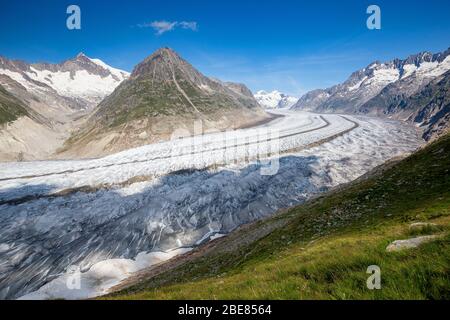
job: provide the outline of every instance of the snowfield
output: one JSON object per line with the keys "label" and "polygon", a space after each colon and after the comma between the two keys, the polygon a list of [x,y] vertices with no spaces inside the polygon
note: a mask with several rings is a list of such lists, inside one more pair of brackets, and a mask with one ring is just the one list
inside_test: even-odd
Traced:
{"label": "snowfield", "polygon": [[[55,91],[59,96],[86,102],[91,107],[95,106],[108,95],[112,93],[117,86],[123,81],[129,78],[131,73],[111,67],[99,59],[92,59],[80,53],[75,59],[69,60],[61,64],[43,64],[38,67],[35,65],[27,65],[25,62],[26,67],[12,69],[0,67],[0,75],[6,75],[24,87],[29,93],[48,95]],[[103,69],[104,74],[97,70],[93,71],[83,70],[89,62],[91,66],[97,66],[100,70]],[[69,62],[73,64],[77,63],[78,68],[67,70],[67,65]],[[17,64],[17,61],[13,62],[13,64]]]}
{"label": "snowfield", "polygon": [[267,109],[286,108],[291,108],[299,99],[295,97],[287,95],[275,90],[271,92],[267,92],[262,89],[254,94],[254,96],[258,103],[263,107]]}
{"label": "snowfield", "polygon": [[[413,151],[422,144],[416,128],[399,122],[365,117],[318,114],[280,110],[275,112],[284,116],[259,127],[224,133],[213,133],[135,148],[100,159],[73,161],[43,161],[0,164],[0,298],[44,299],[49,298],[84,298],[100,295],[132,273],[186,251],[204,242],[227,233],[241,225],[272,214],[279,209],[302,203],[314,195],[342,183],[353,180],[389,159]],[[78,289],[68,288],[68,279],[72,279],[80,279]]]}

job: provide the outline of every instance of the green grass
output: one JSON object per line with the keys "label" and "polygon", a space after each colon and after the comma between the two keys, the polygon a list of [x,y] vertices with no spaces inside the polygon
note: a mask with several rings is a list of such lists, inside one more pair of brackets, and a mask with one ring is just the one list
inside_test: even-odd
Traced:
{"label": "green grass", "polygon": [[[163,82],[152,79],[152,77],[143,77],[136,81],[130,81],[122,83],[115,92],[101,103],[98,112],[98,117],[103,121],[106,128],[114,128],[124,124],[130,121],[161,116],[174,116],[194,114],[195,110],[186,99],[179,91],[173,82]],[[201,112],[208,114],[221,110],[227,110],[238,107],[235,102],[225,95],[221,94],[216,94],[212,96],[206,95],[199,89],[184,79],[182,75],[177,71],[177,80],[180,86],[197,108]]]}
{"label": "green grass", "polygon": [[[230,235],[216,250],[106,298],[121,299],[450,299],[450,192],[450,135],[440,140],[390,168],[380,170],[370,178],[353,183],[339,191],[328,194]],[[386,252],[387,245],[395,240],[408,238],[426,234],[444,234],[442,238],[416,248],[399,252]],[[378,265],[381,269],[382,290],[369,290],[366,286],[368,265]],[[281,225],[264,237],[245,243],[242,239],[281,221]],[[419,231],[412,231],[408,228],[412,222],[433,222],[437,227],[427,227]],[[236,246],[241,240],[244,244]]]}
{"label": "green grass", "polygon": [[0,125],[6,123],[11,122],[15,120],[19,117],[23,115],[27,115],[28,114],[22,102],[20,101],[8,92],[0,84]]}

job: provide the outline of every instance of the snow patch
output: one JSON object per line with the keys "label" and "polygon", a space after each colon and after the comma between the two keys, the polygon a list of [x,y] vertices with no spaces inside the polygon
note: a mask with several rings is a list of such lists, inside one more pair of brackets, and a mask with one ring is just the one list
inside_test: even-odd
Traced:
{"label": "snow patch", "polygon": [[71,76],[71,72],[51,72],[46,70],[42,71],[35,69],[31,67],[32,72],[28,72],[25,74],[32,79],[44,83],[54,89],[59,95],[74,98],[82,98],[94,103],[101,101],[105,96],[110,94],[117,86],[121,82],[114,79],[110,74],[106,77],[102,77],[98,75],[91,74],[85,70],[76,71]]}
{"label": "snow patch", "polygon": [[348,90],[349,91],[353,91],[359,88],[360,88],[360,87],[364,82],[367,78],[367,76],[366,76],[354,85],[349,87]]}
{"label": "snow patch", "polygon": [[166,252],[152,252],[148,253],[142,252],[137,255],[135,259],[112,259],[101,261],[95,264],[87,272],[82,272],[76,267],[71,271],[65,273],[48,283],[36,291],[20,297],[18,300],[38,300],[61,299],[85,299],[107,294],[109,289],[117,285],[123,280],[135,273],[139,271],[168,260],[178,255],[188,252],[192,248],[181,248]]}
{"label": "snow patch", "polygon": [[378,69],[374,70],[374,77],[370,79],[368,80],[373,83],[386,84],[393,82],[398,80],[400,75],[399,70],[396,68],[391,68],[387,69]]}
{"label": "snow patch", "polygon": [[291,96],[285,94],[275,90],[269,93],[263,90],[259,90],[254,96],[258,103],[265,108],[269,109],[282,108],[289,108],[293,106],[298,100],[298,98]]}

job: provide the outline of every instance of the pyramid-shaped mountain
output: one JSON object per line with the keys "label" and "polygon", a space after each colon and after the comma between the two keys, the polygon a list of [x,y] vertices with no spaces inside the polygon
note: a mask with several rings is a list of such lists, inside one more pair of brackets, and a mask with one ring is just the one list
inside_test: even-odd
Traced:
{"label": "pyramid-shaped mountain", "polygon": [[112,94],[103,100],[96,109],[85,127],[68,142],[67,149],[78,149],[77,154],[87,155],[80,148],[87,151],[88,156],[102,155],[145,144],[170,139],[171,134],[176,130],[182,129],[193,133],[194,122],[202,120],[203,130],[221,130],[239,128],[265,119],[269,116],[264,112],[248,89],[244,85],[226,82],[210,78],[202,74],[170,48],[161,48],[148,57],[135,67],[129,79],[121,83]]}

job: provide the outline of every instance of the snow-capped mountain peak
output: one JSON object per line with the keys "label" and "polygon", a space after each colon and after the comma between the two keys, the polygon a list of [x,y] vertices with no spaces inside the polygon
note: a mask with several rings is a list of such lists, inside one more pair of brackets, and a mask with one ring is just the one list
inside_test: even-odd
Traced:
{"label": "snow-capped mountain peak", "polygon": [[45,63],[37,63],[29,64],[25,62],[0,58],[0,74],[8,77],[22,86],[30,93],[39,96],[59,95],[61,98],[71,99],[78,108],[91,108],[96,105],[108,95],[123,81],[129,77],[129,73],[112,67],[98,59],[92,59],[81,52],[74,58],[67,60],[57,64]]}
{"label": "snow-capped mountain peak", "polygon": [[130,73],[116,68],[110,66],[101,60],[96,58],[93,59],[89,58],[91,61],[103,68],[107,70],[120,79],[126,79],[129,77]]}
{"label": "snow-capped mountain peak", "polygon": [[77,54],[79,55],[76,56],[76,58],[82,58],[87,56],[82,52],[81,52]]}
{"label": "snow-capped mountain peak", "polygon": [[261,106],[267,109],[282,108],[289,108],[295,104],[298,100],[298,98],[284,94],[277,90],[271,92],[267,92],[263,90],[256,91],[255,98]]}
{"label": "snow-capped mountain peak", "polygon": [[423,52],[409,56],[405,59],[396,59],[386,62],[375,61],[364,68],[355,72],[344,82],[327,89],[321,89],[310,92],[301,97],[294,107],[296,109],[320,111],[325,111],[354,112],[362,106],[378,95],[387,88],[397,85],[397,89],[391,91],[396,94],[402,94],[405,96],[409,96],[426,85],[433,79],[444,74],[446,71],[450,70],[450,49],[443,52],[434,54],[427,52]]}

